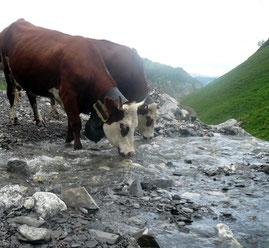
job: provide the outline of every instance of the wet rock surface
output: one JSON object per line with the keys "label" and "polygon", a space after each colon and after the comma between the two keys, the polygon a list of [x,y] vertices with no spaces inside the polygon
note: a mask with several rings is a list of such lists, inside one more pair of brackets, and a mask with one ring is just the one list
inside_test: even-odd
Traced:
{"label": "wet rock surface", "polygon": [[[268,176],[269,160],[269,143],[255,138],[244,132],[234,120],[217,126],[209,126],[199,121],[191,110],[181,106],[174,99],[155,90],[151,95],[159,104],[158,109],[159,113],[156,125],[156,137],[152,140],[144,141],[139,134],[135,135],[136,155],[131,159],[124,159],[118,156],[117,151],[105,140],[95,144],[82,137],[83,150],[74,151],[72,147],[65,147],[64,143],[67,124],[66,116],[58,106],[60,115],[56,118],[51,115],[49,102],[45,97],[38,101],[46,126],[35,126],[32,111],[26,97],[22,96],[17,107],[18,125],[10,126],[8,118],[9,106],[5,93],[0,92],[0,129],[0,247],[147,247],[195,248],[206,247],[259,247],[264,248],[269,247],[268,231],[269,227],[269,180]],[[49,204],[40,209],[50,212],[41,212],[37,206],[40,192],[49,193],[50,198],[59,199],[60,206],[57,210]],[[82,200],[78,197],[77,188],[88,198]],[[69,189],[67,209],[63,203]],[[89,117],[82,115],[83,125]]]}

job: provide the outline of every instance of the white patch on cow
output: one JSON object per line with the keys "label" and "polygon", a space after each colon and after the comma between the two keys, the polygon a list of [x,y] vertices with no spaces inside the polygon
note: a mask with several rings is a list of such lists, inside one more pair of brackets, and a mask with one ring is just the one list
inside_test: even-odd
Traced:
{"label": "white patch on cow", "polygon": [[13,106],[11,106],[10,111],[10,117],[9,117],[11,124],[14,124],[16,121],[17,117],[16,116],[15,107]]}
{"label": "white patch on cow", "polygon": [[50,88],[52,89],[48,90],[49,93],[50,91],[51,95],[52,93],[56,101],[60,104],[63,109],[64,109],[64,106],[62,101],[59,95],[59,90],[58,90],[55,88]]}
{"label": "white patch on cow", "polygon": [[[157,105],[156,103],[152,103],[148,105],[148,113],[144,115],[140,114],[138,114],[138,129],[141,134],[146,138],[153,138],[154,136],[154,128],[156,120],[157,113],[156,115],[157,109]],[[152,124],[149,126],[146,125],[147,121],[147,117],[153,120]]]}
{"label": "white patch on cow", "polygon": [[[113,146],[119,149],[119,152],[125,155],[126,156],[128,156],[128,154],[134,154],[134,131],[138,124],[137,111],[138,107],[140,106],[139,103],[133,103],[129,104],[123,104],[124,117],[121,121],[115,122],[110,125],[104,123],[103,128],[104,131],[106,136]],[[122,124],[126,127],[129,127],[129,131],[127,135],[123,137],[121,133],[121,129],[120,124]]]}
{"label": "white patch on cow", "polygon": [[33,108],[33,109],[35,120],[37,123],[39,122],[43,124],[44,122],[44,121],[39,110],[36,103],[35,105],[34,103]]}

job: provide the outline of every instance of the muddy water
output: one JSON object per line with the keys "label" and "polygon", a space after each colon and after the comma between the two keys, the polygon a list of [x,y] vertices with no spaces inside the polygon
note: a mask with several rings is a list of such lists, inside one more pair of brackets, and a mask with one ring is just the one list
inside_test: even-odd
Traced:
{"label": "muddy water", "polygon": [[[85,186],[101,207],[97,217],[113,230],[122,234],[135,232],[139,228],[147,227],[154,234],[161,247],[234,247],[218,237],[216,226],[219,223],[225,223],[230,227],[242,247],[269,247],[269,188],[268,175],[254,169],[259,165],[269,163],[269,143],[249,136],[239,137],[216,134],[212,137],[165,138],[160,136],[151,141],[146,142],[136,137],[136,155],[130,160],[120,158],[114,149],[105,140],[97,145],[83,140],[84,149],[80,151],[73,151],[72,147],[64,148],[62,140],[52,144],[45,142],[30,144],[24,144],[15,150],[6,151],[0,150],[0,186],[2,187],[8,183],[24,185],[35,190],[44,190],[59,193],[70,187]],[[156,192],[155,196],[150,193],[145,193],[151,200],[132,198],[127,200],[139,204],[134,208],[122,208],[118,203],[126,200],[125,196],[117,195],[112,189],[121,185],[129,185],[135,178],[144,181],[148,178],[154,179],[160,178],[173,180],[173,186]],[[202,212],[201,216],[182,228],[171,220],[171,215],[169,211],[156,211],[155,205],[159,202],[171,204],[172,195],[178,195],[183,199],[197,204]],[[14,178],[7,173],[5,167],[10,159],[19,159],[27,162],[32,174],[31,178]]]}

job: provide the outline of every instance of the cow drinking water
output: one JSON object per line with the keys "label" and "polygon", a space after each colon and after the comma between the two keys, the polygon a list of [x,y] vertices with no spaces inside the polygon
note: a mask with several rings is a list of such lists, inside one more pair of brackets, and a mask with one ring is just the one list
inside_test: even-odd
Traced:
{"label": "cow drinking water", "polygon": [[[16,82],[26,91],[30,102],[33,107],[36,103],[36,95],[48,97],[53,97],[63,106],[68,118],[68,127],[66,139],[66,143],[74,142],[74,149],[82,149],[80,139],[81,121],[79,115],[81,112],[87,114],[91,112],[102,122],[102,127],[106,136],[113,146],[118,148],[119,154],[127,157],[134,154],[134,144],[133,140],[134,130],[138,126],[137,110],[143,103],[126,102],[126,98],[121,93],[116,86],[115,82],[104,65],[102,58],[97,50],[90,40],[83,37],[64,34],[60,32],[35,26],[21,18],[3,30],[0,36],[0,46],[2,61],[7,82],[7,93],[14,119],[14,93],[16,86]],[[14,81],[10,76],[14,76]]]}

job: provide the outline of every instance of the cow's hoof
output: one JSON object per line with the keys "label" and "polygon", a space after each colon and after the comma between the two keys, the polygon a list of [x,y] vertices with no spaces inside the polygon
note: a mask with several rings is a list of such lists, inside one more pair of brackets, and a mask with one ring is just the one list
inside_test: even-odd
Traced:
{"label": "cow's hoof", "polygon": [[38,127],[42,127],[42,126],[46,127],[45,121],[43,120],[36,120],[36,126]]}
{"label": "cow's hoof", "polygon": [[13,125],[18,125],[18,118],[16,117],[12,118],[14,119],[10,119],[10,124]]}
{"label": "cow's hoof", "polygon": [[81,150],[82,149],[82,145],[81,144],[77,144],[75,145],[74,146],[74,150]]}

